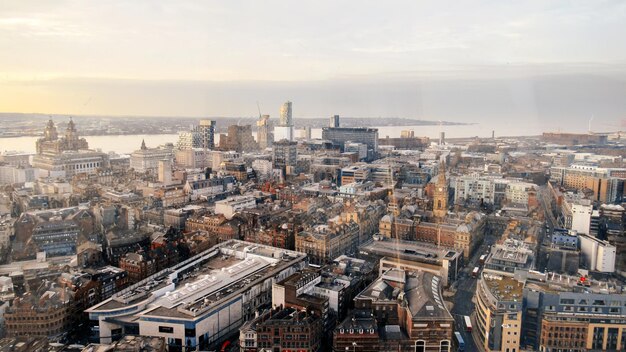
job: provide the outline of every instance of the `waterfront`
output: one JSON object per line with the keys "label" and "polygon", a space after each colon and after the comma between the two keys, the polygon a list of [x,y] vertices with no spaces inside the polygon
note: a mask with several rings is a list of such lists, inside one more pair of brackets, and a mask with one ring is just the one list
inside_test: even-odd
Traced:
{"label": "waterfront", "polygon": [[[441,131],[445,132],[446,138],[483,137],[487,137],[491,136],[491,129],[479,124],[473,124],[469,125],[446,125],[388,126],[374,127],[379,129],[379,138],[384,138],[388,136],[391,138],[400,136],[402,130],[413,130],[416,136],[426,136],[432,139],[437,139]],[[148,147],[155,147],[167,143],[176,143],[178,136],[177,134],[156,134],[154,135],[114,135],[92,136],[85,136],[91,149],[99,149],[106,152],[110,151],[121,154],[127,154],[139,148],[143,139]],[[0,152],[9,151],[21,151],[29,153],[35,153],[35,142],[39,137],[27,136],[29,137],[22,137],[0,138]],[[531,129],[526,130],[518,130],[517,135],[538,135],[542,131]],[[321,138],[321,129],[312,129],[312,138]],[[216,141],[218,144],[220,135],[216,135]],[[511,135],[508,133],[502,133],[505,135]],[[496,131],[496,135],[501,135]]]}

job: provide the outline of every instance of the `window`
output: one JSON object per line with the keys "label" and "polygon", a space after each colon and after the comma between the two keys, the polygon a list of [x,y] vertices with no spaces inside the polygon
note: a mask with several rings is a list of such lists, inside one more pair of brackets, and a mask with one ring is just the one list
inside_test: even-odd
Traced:
{"label": "window", "polygon": [[415,347],[416,345],[416,352],[425,352],[425,341],[421,340],[419,341],[417,341]]}
{"label": "window", "polygon": [[159,332],[162,333],[173,333],[173,327],[163,326],[159,326]]}

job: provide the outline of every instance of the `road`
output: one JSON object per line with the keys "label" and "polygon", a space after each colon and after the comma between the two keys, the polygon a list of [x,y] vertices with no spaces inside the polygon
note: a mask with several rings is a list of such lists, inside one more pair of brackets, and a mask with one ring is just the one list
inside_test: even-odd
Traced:
{"label": "road", "polygon": [[470,274],[473,268],[478,265],[479,257],[489,252],[489,246],[495,243],[496,237],[492,235],[485,235],[484,241],[474,253],[468,262],[461,277],[457,281],[457,290],[453,300],[454,304],[453,308],[451,312],[455,320],[455,330],[461,334],[465,342],[465,351],[478,351],[471,334],[467,332],[464,320],[464,316],[470,316],[474,310],[474,304],[473,299],[476,289],[477,279],[473,279]]}

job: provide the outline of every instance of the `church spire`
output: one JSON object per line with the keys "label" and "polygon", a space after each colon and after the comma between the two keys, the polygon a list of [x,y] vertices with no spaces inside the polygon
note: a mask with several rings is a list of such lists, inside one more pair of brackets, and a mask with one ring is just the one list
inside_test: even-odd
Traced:
{"label": "church spire", "polygon": [[446,173],[446,169],[444,160],[441,160],[440,164],[438,178],[437,183],[438,187],[440,185],[447,186]]}
{"label": "church spire", "polygon": [[145,139],[142,139],[141,150],[147,150],[146,144],[145,143]]}

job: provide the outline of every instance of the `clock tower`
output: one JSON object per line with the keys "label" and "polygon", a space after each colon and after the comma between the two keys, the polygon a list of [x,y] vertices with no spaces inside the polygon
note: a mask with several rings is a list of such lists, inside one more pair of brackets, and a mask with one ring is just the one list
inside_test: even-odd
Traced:
{"label": "clock tower", "polygon": [[434,195],[433,200],[433,212],[434,216],[438,219],[442,219],[447,215],[448,187],[445,172],[446,172],[443,160],[440,165],[440,168],[437,181],[435,187]]}

